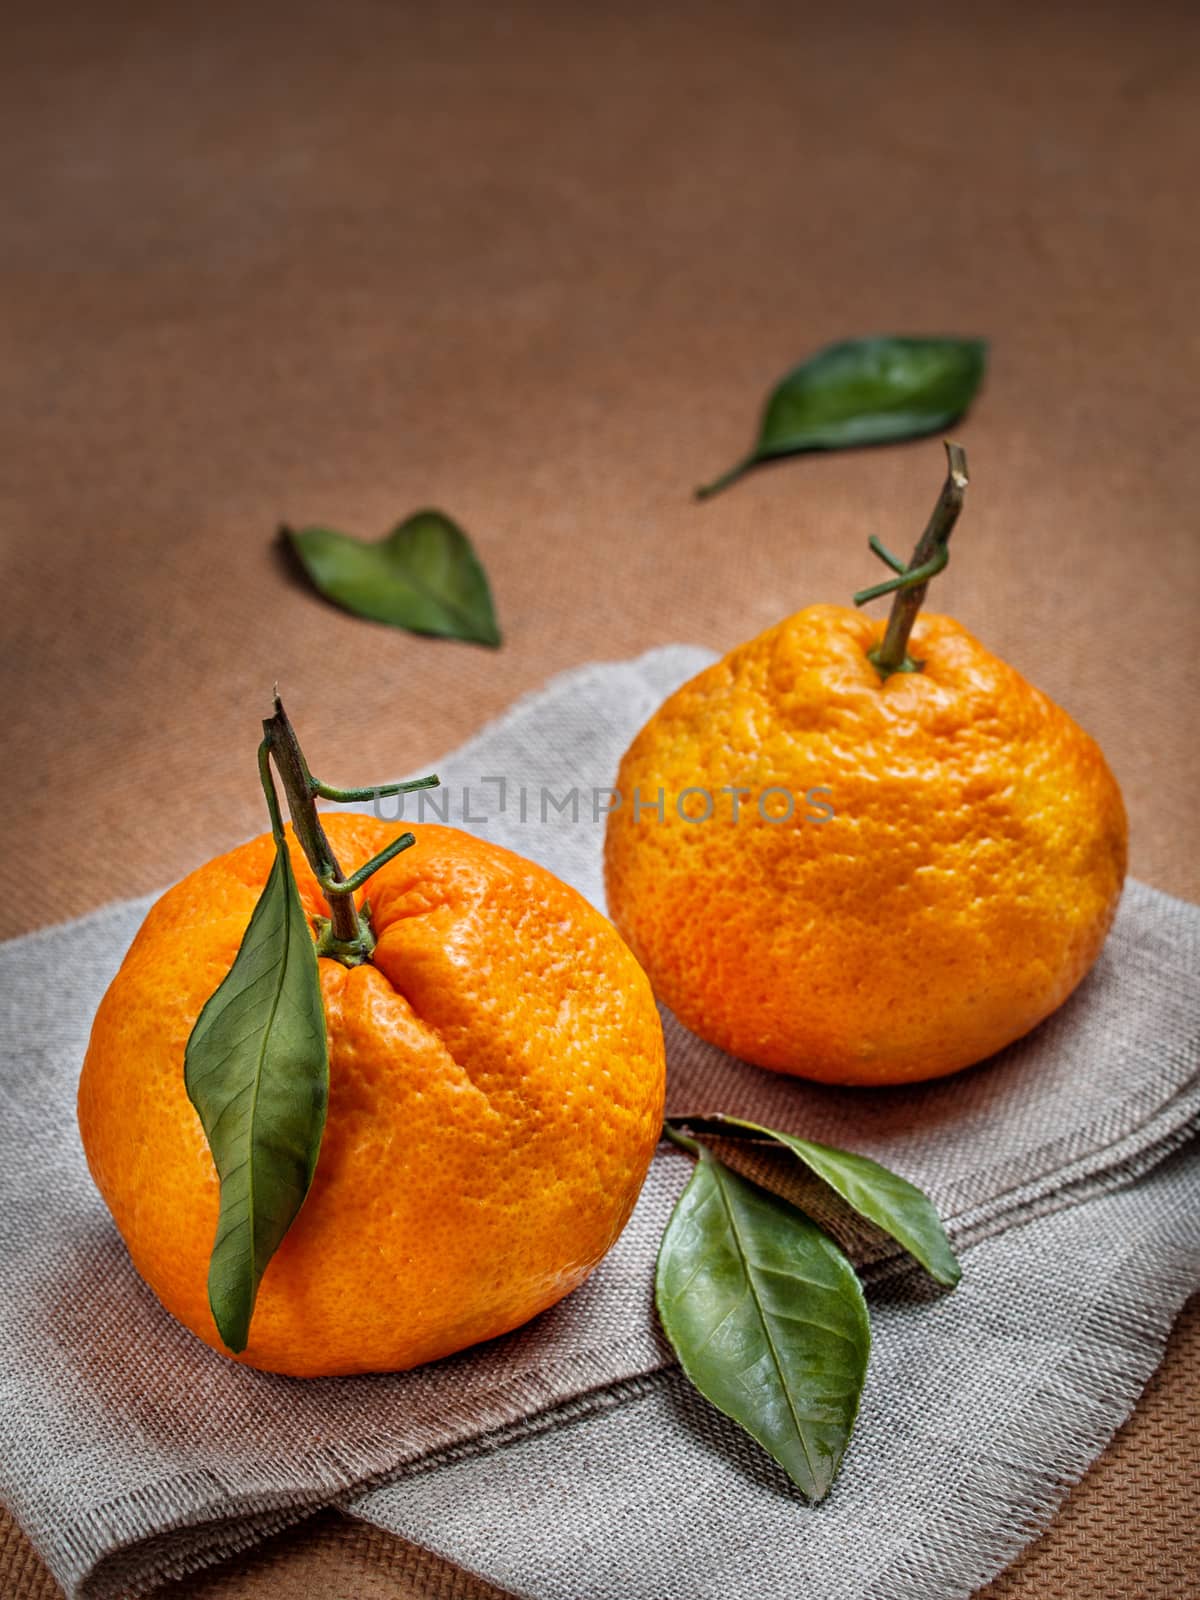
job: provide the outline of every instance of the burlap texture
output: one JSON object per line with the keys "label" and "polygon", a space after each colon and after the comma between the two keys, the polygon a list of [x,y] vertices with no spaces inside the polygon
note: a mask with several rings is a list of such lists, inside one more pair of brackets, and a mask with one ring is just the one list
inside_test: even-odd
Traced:
{"label": "burlap texture", "polygon": [[916,1307],[907,1284],[872,1289],[872,1380],[838,1486],[818,1508],[799,1504],[782,1473],[673,1370],[652,1377],[621,1404],[386,1484],[353,1509],[533,1600],[714,1600],[731,1593],[769,1600],[962,1600],[1013,1557],[1043,1518],[1062,1477],[1080,1469],[1111,1431],[1102,1420],[1113,1405],[1128,1406],[1148,1374],[1144,1340],[1157,1348],[1178,1302],[1163,1294],[1177,1270],[1176,1292],[1200,1272],[1199,1151],[1160,1164],[1145,1181],[996,1235],[964,1251],[964,1281],[953,1295]]}
{"label": "burlap texture", "polygon": [[[164,883],[260,825],[249,754],[265,688],[278,676],[328,774],[351,781],[426,762],[558,668],[684,636],[724,647],[811,598],[838,598],[868,579],[867,531],[903,548],[925,514],[938,471],[932,444],[780,465],[701,509],[686,490],[742,452],[762,390],[786,365],[827,338],[879,329],[981,331],[995,341],[990,384],[963,433],[976,480],[939,599],[1099,736],[1126,791],[1137,875],[1182,896],[1200,897],[1194,799],[1200,774],[1191,685],[1197,577],[1197,387],[1191,327],[1196,14],[1184,4],[896,6],[429,7],[366,4],[77,8],[57,0],[5,20],[0,276],[5,322],[3,508],[6,719],[21,847],[0,860],[0,916],[11,933]],[[492,571],[507,639],[503,655],[412,640],[341,616],[292,584],[269,547],[278,520],[327,520],[370,533],[430,500],[463,518]],[[1189,1575],[1170,1539],[1153,1551],[1137,1542],[1174,1504],[1179,1472],[1154,1480],[1136,1423],[1118,1463],[1037,1557],[1027,1591],[1106,1595],[1138,1550],[1145,1592],[1179,1592]],[[1175,1377],[1174,1448],[1188,1461],[1195,1394]]]}

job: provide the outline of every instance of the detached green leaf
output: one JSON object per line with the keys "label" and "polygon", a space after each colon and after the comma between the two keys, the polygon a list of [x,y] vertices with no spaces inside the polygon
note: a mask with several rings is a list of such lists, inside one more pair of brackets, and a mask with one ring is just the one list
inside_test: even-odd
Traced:
{"label": "detached green leaf", "polygon": [[328,1048],[316,953],[284,842],[277,837],[277,856],[230,972],[202,1010],[189,1039],[185,1059],[185,1088],[202,1121],[220,1180],[220,1208],[208,1279],[210,1307],[223,1342],[235,1353],[245,1349],[261,1276],[299,1211],[311,1183],[323,1132],[328,1095]]}
{"label": "detached green leaf", "polygon": [[738,1176],[700,1146],[696,1168],[663,1236],[657,1265],[656,1298],[662,1324],[688,1378],[707,1398],[759,1441],[807,1496],[818,1501],[828,1492],[849,1440],[866,1375],[870,1338],[867,1311],[855,1271],[834,1243],[804,1215],[784,1201]]}
{"label": "detached green leaf", "polygon": [[964,413],[982,382],[987,360],[987,342],[974,338],[873,337],[840,342],[827,347],[790,372],[774,390],[763,413],[758,440],[749,456],[719,479],[696,492],[702,498],[720,491],[758,462],[792,453],[883,443],[923,436],[946,428]]}
{"label": "detached green leaf", "polygon": [[961,1271],[938,1213],[926,1195],[915,1185],[866,1156],[820,1144],[722,1113],[688,1123],[711,1125],[735,1135],[740,1130],[772,1140],[788,1149],[858,1213],[872,1222],[905,1248],[939,1283],[953,1288],[961,1279]]}
{"label": "detached green leaf", "polygon": [[319,527],[284,531],[313,584],[324,596],[356,615],[417,632],[498,646],[501,641],[487,578],[466,534],[447,516],[433,509],[415,513],[377,543],[364,543],[336,531]]}

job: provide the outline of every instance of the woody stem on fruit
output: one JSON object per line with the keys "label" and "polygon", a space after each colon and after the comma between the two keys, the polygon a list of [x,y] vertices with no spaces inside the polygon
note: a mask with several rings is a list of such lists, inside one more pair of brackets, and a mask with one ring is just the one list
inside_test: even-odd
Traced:
{"label": "woody stem on fruit", "polygon": [[885,681],[892,673],[920,671],[924,665],[907,654],[908,641],[931,580],[949,561],[948,541],[962,509],[969,480],[965,450],[955,442],[945,441],[948,463],[947,476],[928,523],[906,565],[889,552],[874,535],[869,542],[871,548],[898,576],[856,593],[853,601],[859,606],[893,591],[895,596],[883,640],[867,654]]}
{"label": "woody stem on fruit", "polygon": [[294,831],[331,911],[328,921],[319,918],[317,951],[352,966],[368,960],[375,944],[368,916],[359,912],[353,896],[380,867],[416,842],[413,833],[404,833],[349,876],[343,872],[320,821],[315,802],[318,797],[343,802],[397,795],[439,785],[437,776],[361,789],[342,789],[323,783],[312,776],[293,728],[277,693],[272,716],[263,721],[264,736],[259,755],[260,771],[277,835],[281,830],[278,806],[268,764],[273,762],[283,784]]}

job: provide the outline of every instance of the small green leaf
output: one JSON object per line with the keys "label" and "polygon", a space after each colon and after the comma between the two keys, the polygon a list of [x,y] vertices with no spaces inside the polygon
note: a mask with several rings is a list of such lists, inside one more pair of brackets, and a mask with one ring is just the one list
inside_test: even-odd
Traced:
{"label": "small green leaf", "polygon": [[828,346],[789,373],[772,392],[763,415],[758,439],[751,455],[717,480],[696,492],[702,499],[729,485],[756,463],[791,453],[884,443],[923,436],[946,428],[965,412],[983,379],[987,356],[987,342],[974,338],[873,337],[845,341]]}
{"label": "small green leaf", "polygon": [[231,1351],[245,1350],[261,1276],[301,1207],[311,1182],[323,1132],[328,1095],[328,1049],[317,958],[286,847],[277,834],[276,859],[228,975],[203,1008],[188,1041],[185,1058],[186,1090],[200,1117],[220,1180],[219,1214],[208,1279],[210,1305],[220,1336]]}
{"label": "small green leaf", "polygon": [[835,1244],[803,1214],[779,1198],[739,1177],[699,1145],[697,1165],[663,1235],[658,1258],[655,1295],[662,1325],[694,1387],[762,1444],[807,1496],[818,1501],[828,1492],[849,1441],[866,1375],[870,1338],[867,1310],[855,1271]]}
{"label": "small green leaf", "polygon": [[377,543],[364,543],[339,532],[319,527],[283,531],[316,588],[327,598],[356,615],[413,631],[498,646],[501,641],[487,578],[465,532],[447,516],[433,509],[415,513]]}
{"label": "small green leaf", "polygon": [[952,1288],[960,1281],[961,1271],[938,1213],[926,1195],[913,1184],[868,1157],[807,1140],[731,1116],[720,1114],[700,1119],[685,1119],[691,1127],[701,1123],[736,1134],[740,1130],[766,1138],[784,1146],[856,1211],[897,1241],[940,1283]]}

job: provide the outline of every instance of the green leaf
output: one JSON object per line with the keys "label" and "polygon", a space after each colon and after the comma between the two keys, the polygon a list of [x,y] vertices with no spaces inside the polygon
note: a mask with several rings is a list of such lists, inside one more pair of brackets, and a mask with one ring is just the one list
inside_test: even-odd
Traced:
{"label": "green leaf", "polygon": [[235,1353],[245,1349],[260,1281],[268,1264],[298,1212],[310,1186],[323,1132],[328,1095],[328,1046],[316,954],[284,841],[277,835],[277,856],[230,971],[200,1013],[185,1050],[185,1081],[188,1094],[200,1117],[220,1180],[219,1214],[208,1279],[210,1308],[223,1341]]}
{"label": "green leaf", "polygon": [[447,515],[433,509],[415,513],[377,543],[365,543],[322,527],[283,531],[316,588],[327,598],[356,615],[413,631],[498,646],[501,641],[487,578],[466,534]]}
{"label": "green leaf", "polygon": [[757,443],[749,456],[716,481],[696,491],[702,499],[729,485],[757,462],[793,453],[884,443],[923,436],[946,428],[966,410],[983,379],[987,356],[987,342],[974,338],[873,337],[833,343],[790,372],[773,391],[763,414]]}
{"label": "green leaf", "polygon": [[866,1156],[820,1144],[738,1118],[719,1114],[701,1119],[685,1119],[692,1127],[701,1122],[735,1134],[740,1130],[765,1137],[785,1147],[839,1195],[850,1206],[902,1245],[939,1283],[953,1288],[961,1279],[961,1271],[938,1213],[926,1195],[918,1187]]}
{"label": "green leaf", "polygon": [[866,1374],[870,1333],[865,1301],[854,1270],[835,1244],[796,1208],[735,1174],[699,1145],[697,1165],[662,1238],[657,1265],[656,1299],[662,1325],[694,1387],[762,1444],[807,1496],[818,1501],[828,1492],[850,1438]]}

